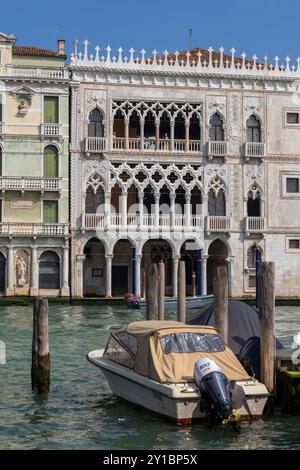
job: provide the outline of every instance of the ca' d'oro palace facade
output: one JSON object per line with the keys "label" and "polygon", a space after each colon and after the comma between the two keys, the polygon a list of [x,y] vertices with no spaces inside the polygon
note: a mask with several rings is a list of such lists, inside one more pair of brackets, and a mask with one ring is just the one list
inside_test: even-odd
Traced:
{"label": "ca' d'oro palace facade", "polygon": [[251,298],[255,293],[255,256],[258,249],[263,259],[275,261],[276,267],[276,295],[282,298],[300,298],[300,58],[295,62],[286,57],[283,65],[277,56],[271,63],[267,58],[237,56],[235,51],[193,49],[185,52],[139,52],[96,48],[92,51],[87,40],[80,46],[77,42],[67,66],[63,41],[58,41],[58,51],[16,45],[16,37],[0,33],[0,170],[0,295],[106,296],[121,296],[130,291],[141,297],[144,292],[144,273],[149,262],[164,260],[166,268],[166,295],[176,296],[178,261],[186,260],[187,294],[191,294],[194,281],[203,294],[211,292],[214,267],[222,261],[228,264],[230,296]]}

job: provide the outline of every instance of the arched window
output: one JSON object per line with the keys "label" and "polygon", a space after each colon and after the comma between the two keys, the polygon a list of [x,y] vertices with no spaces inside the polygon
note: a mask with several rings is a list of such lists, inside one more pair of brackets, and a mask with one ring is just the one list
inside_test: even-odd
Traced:
{"label": "arched window", "polygon": [[223,181],[217,176],[212,179],[209,185],[208,200],[208,216],[225,216],[226,214],[225,186]]}
{"label": "arched window", "polygon": [[46,251],[41,255],[39,263],[39,289],[60,289],[60,261],[58,255],[54,252],[50,251]]}
{"label": "arched window", "polygon": [[6,260],[3,254],[1,252],[0,255],[0,292],[4,292],[5,290],[5,282],[6,264]]}
{"label": "arched window", "polygon": [[248,193],[247,208],[247,216],[250,217],[260,217],[261,215],[261,195],[258,187],[256,184],[252,184],[250,188]]}
{"label": "arched window", "polygon": [[255,115],[251,115],[249,119],[248,119],[246,123],[247,129],[247,142],[253,143],[258,142],[260,142],[260,133],[261,135],[260,128],[260,123],[258,119],[257,119]]}
{"label": "arched window", "polygon": [[47,146],[44,150],[44,177],[49,178],[53,178],[58,177],[58,151],[56,147],[54,146]]}
{"label": "arched window", "polygon": [[104,133],[103,120],[104,117],[102,112],[97,108],[94,108],[89,114],[88,135],[90,137],[104,137]]}
{"label": "arched window", "polygon": [[210,119],[210,127],[209,132],[210,140],[213,141],[223,141],[223,121],[218,113],[215,113]]}

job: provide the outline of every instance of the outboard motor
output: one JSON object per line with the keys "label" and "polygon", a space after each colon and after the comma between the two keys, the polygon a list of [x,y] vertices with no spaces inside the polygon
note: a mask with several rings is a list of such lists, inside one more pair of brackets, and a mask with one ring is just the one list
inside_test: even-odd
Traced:
{"label": "outboard motor", "polygon": [[218,413],[223,420],[229,419],[232,415],[232,405],[229,392],[229,385],[227,377],[222,373],[220,369],[214,361],[208,358],[196,360],[194,367],[194,376],[196,384],[200,391],[201,395]]}

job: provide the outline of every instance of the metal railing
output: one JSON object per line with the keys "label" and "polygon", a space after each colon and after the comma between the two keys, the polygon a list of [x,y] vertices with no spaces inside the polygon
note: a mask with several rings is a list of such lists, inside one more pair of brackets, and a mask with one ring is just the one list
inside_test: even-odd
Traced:
{"label": "metal railing", "polygon": [[228,151],[227,150],[227,142],[223,141],[209,141],[208,144],[208,154],[211,156],[216,156],[214,157],[223,156],[227,156]]}
{"label": "metal railing", "polygon": [[207,231],[210,232],[226,232],[230,231],[231,225],[231,217],[227,216],[208,216],[207,219]]}
{"label": "metal railing", "polygon": [[261,142],[246,142],[245,145],[245,157],[263,157],[265,154],[265,143]]}
{"label": "metal railing", "polygon": [[53,178],[31,177],[8,177],[0,177],[0,190],[4,190],[37,191],[61,191],[61,178]]}
{"label": "metal railing", "polygon": [[250,216],[246,217],[246,232],[258,232],[260,233],[264,231],[265,229],[265,218],[263,217],[248,217]]}

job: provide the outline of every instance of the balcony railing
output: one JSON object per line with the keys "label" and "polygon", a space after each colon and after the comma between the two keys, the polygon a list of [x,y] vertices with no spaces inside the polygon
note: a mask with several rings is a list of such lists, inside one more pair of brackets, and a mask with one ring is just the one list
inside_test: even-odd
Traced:
{"label": "balcony railing", "polygon": [[[110,216],[106,216],[103,214],[84,214],[82,218],[82,228],[85,229],[110,228],[117,228],[122,229],[125,225],[127,229],[149,228],[148,227],[156,228],[156,218],[154,214],[145,214],[141,217],[135,214],[111,214]],[[202,225],[202,217],[198,215],[190,217],[190,225],[187,224],[186,217],[183,215],[175,215],[173,221],[170,214],[163,215],[159,215],[157,229],[171,229],[173,224],[173,228],[180,228],[190,230],[198,230]]]}
{"label": "balcony railing", "polygon": [[3,67],[2,73],[3,73],[7,76],[25,78],[36,78],[59,79],[69,79],[69,73],[67,69],[58,68],[52,69],[47,68],[25,67],[10,66]]}
{"label": "balcony railing", "polygon": [[265,154],[265,143],[261,142],[246,142],[245,145],[245,157],[250,158],[250,157],[259,158],[263,157]]}
{"label": "balcony railing", "polygon": [[226,232],[230,231],[231,227],[231,217],[227,216],[208,216],[207,219],[207,231],[210,232]]}
{"label": "balcony railing", "polygon": [[228,147],[227,142],[223,141],[209,141],[208,144],[208,155],[212,157],[223,157],[227,156],[228,152]]}
{"label": "balcony railing", "polygon": [[265,218],[263,217],[246,217],[246,225],[245,229],[246,233],[260,233],[264,232],[265,228]]}
{"label": "balcony railing", "polygon": [[0,122],[0,134],[4,133],[4,123],[2,122]]}
{"label": "balcony railing", "polygon": [[[172,143],[172,139],[159,139],[157,143],[156,138],[144,138],[143,141],[139,138],[127,138],[127,148],[126,145],[126,141],[125,137],[113,137],[112,150],[120,150],[139,151],[142,149],[146,151],[150,151],[173,152],[201,152],[201,141],[197,140],[193,140],[187,141],[180,139],[174,139]],[[87,143],[89,138],[86,138],[86,152],[93,150],[87,150],[89,144]],[[105,143],[103,145],[105,148]]]}
{"label": "balcony railing", "polygon": [[0,177],[0,190],[8,190],[31,191],[61,191],[61,179],[59,178],[20,177]]}
{"label": "balcony railing", "polygon": [[54,224],[32,223],[16,223],[4,222],[0,224],[0,235],[9,236],[15,236],[13,235],[22,236],[59,236],[68,236],[69,232],[69,228],[68,224]]}
{"label": "balcony railing", "polygon": [[61,134],[61,128],[60,124],[45,124],[45,123],[41,125],[41,135],[46,136],[55,137],[59,137]]}
{"label": "balcony railing", "polygon": [[106,150],[106,138],[102,137],[87,137],[85,141],[85,151],[88,153],[101,153]]}

